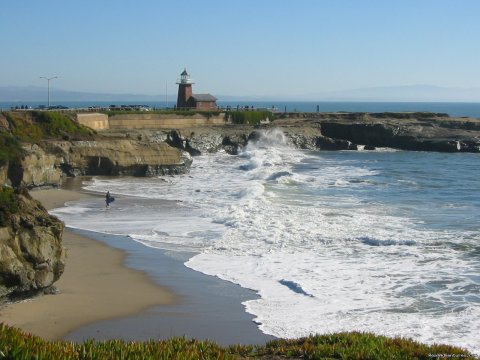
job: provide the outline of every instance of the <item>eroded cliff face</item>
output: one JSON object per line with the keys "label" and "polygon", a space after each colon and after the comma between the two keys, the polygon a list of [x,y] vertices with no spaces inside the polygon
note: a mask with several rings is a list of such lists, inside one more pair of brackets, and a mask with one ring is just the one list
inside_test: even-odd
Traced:
{"label": "eroded cliff face", "polygon": [[23,186],[30,188],[42,186],[58,186],[64,177],[68,176],[91,175],[117,175],[146,176],[169,175],[187,173],[192,162],[190,155],[181,149],[173,147],[163,142],[159,143],[127,139],[104,139],[93,141],[44,141],[40,145],[32,144],[23,144],[25,155],[21,161],[14,163],[8,163],[0,169],[0,184],[7,184],[14,187]]}
{"label": "eroded cliff face", "polygon": [[49,215],[39,202],[31,198],[25,190],[14,196],[19,207],[17,212],[10,215],[0,228],[0,298],[28,295],[48,289],[59,279],[65,268],[65,250],[62,244],[62,236],[65,224],[53,216]]}
{"label": "eroded cliff face", "polygon": [[165,143],[156,143],[127,139],[104,139],[96,141],[79,141],[73,142],[63,141],[49,142],[44,145],[48,152],[56,154],[59,168],[68,176],[85,175],[119,175],[148,176],[186,173],[191,165],[191,159],[189,155]]}
{"label": "eroded cliff face", "polygon": [[42,148],[35,144],[26,144],[22,147],[25,151],[25,155],[20,165],[22,167],[19,171],[21,175],[20,184],[30,187],[34,187],[46,185],[55,185],[60,184],[62,177],[62,171],[57,167],[58,162],[57,157],[53,154],[45,152]]}

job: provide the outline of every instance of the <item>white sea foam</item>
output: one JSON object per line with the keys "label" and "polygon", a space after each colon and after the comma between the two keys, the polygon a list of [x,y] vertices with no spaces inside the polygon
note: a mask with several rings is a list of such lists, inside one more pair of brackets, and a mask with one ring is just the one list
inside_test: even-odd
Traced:
{"label": "white sea foam", "polygon": [[[295,337],[315,333],[357,330],[410,337],[427,342],[442,342],[465,346],[480,353],[477,336],[480,331],[480,264],[478,258],[480,236],[473,219],[462,228],[456,223],[469,220],[465,215],[478,209],[473,201],[457,207],[425,205],[424,191],[419,190],[427,180],[410,178],[395,166],[407,166],[399,161],[389,172],[389,165],[403,153],[386,152],[338,153],[326,156],[288,148],[281,131],[264,133],[239,156],[219,154],[196,157],[190,174],[158,179],[94,179],[87,189],[102,192],[110,191],[117,198],[111,209],[105,211],[104,204],[85,200],[54,211],[70,225],[94,230],[128,235],[148,246],[199,252],[185,264],[191,268],[235,283],[258,292],[261,298],[245,302],[246,310],[254,315],[262,331],[281,337]],[[433,213],[429,208],[463,211],[456,217],[449,213]],[[456,204],[453,200],[437,199],[437,194],[427,200],[445,204]],[[386,159],[383,166],[379,162],[382,156]],[[363,161],[353,160],[362,155]],[[128,195],[136,198],[121,198]]]}

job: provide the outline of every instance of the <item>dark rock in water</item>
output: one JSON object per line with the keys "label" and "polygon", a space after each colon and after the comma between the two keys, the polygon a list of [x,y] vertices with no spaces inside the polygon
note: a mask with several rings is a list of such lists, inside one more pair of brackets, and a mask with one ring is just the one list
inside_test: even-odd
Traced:
{"label": "dark rock in water", "polygon": [[185,145],[184,141],[178,131],[172,130],[167,136],[167,138],[166,143],[173,147],[185,150]]}
{"label": "dark rock in water", "polygon": [[241,135],[235,134],[233,135],[228,135],[224,137],[223,136],[222,145],[223,149],[228,153],[232,155],[236,155],[240,152],[238,151],[247,145],[248,141],[248,135],[246,134]]}
{"label": "dark rock in water", "polygon": [[258,141],[261,137],[262,136],[260,131],[253,131],[248,135],[247,142],[253,142]]}
{"label": "dark rock in water", "polygon": [[31,295],[42,291],[51,287],[54,282],[58,280],[64,270],[65,264],[65,250],[62,244],[62,236],[65,224],[53,216],[49,215],[39,202],[31,198],[27,191],[22,191],[14,196],[18,205],[18,211],[8,216],[0,230],[0,298],[13,298],[18,296]]}
{"label": "dark rock in water", "polygon": [[238,155],[239,151],[239,147],[235,145],[224,145],[223,147],[226,153],[230,154],[231,155]]}
{"label": "dark rock in water", "polygon": [[316,145],[320,150],[357,150],[357,145],[352,143],[352,142],[347,140],[341,139],[334,139],[322,136],[321,136],[317,138]]}
{"label": "dark rock in water", "polygon": [[363,243],[363,244],[371,246],[415,246],[416,242],[412,240],[384,240],[367,237],[362,237],[358,239]]}
{"label": "dark rock in water", "polygon": [[364,148],[364,150],[371,151],[372,151],[376,150],[375,146],[369,145],[365,145]]}
{"label": "dark rock in water", "polygon": [[190,155],[195,156],[201,155],[201,151],[192,147],[189,140],[186,141],[185,149]]}
{"label": "dark rock in water", "polygon": [[293,281],[283,279],[279,281],[279,283],[287,287],[294,292],[298,294],[304,295],[309,297],[313,297],[313,295],[308,293],[297,283]]}
{"label": "dark rock in water", "polygon": [[287,171],[281,171],[274,173],[266,179],[270,181],[277,180],[283,177],[288,177],[293,175],[289,172]]}

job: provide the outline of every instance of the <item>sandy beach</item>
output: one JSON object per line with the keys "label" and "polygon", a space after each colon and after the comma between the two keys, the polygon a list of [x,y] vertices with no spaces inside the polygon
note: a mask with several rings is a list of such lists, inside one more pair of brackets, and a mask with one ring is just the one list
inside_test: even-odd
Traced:
{"label": "sandy beach", "polygon": [[[63,338],[72,330],[93,322],[136,314],[149,307],[161,304],[165,305],[175,303],[177,297],[172,292],[154,283],[144,272],[128,268],[124,264],[125,252],[115,249],[65,229],[63,241],[67,251],[67,262],[65,272],[55,284],[60,294],[42,296],[3,307],[0,311],[0,321],[50,340]],[[54,189],[31,191],[31,195],[38,200],[48,209],[62,206],[65,202],[93,196],[74,190]]]}

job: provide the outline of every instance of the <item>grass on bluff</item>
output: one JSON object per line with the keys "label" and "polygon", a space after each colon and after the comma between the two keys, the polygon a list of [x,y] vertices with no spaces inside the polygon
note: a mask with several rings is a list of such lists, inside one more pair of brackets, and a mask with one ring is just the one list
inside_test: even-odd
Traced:
{"label": "grass on bluff", "polygon": [[36,142],[45,139],[61,139],[65,140],[72,139],[88,139],[93,137],[94,132],[90,129],[78,123],[72,118],[75,114],[64,114],[52,111],[33,111],[31,112],[8,112],[3,114],[9,123],[12,135],[21,141],[28,142]]}
{"label": "grass on bluff", "polygon": [[30,335],[12,327],[0,324],[0,359],[140,359],[193,359],[283,359],[287,358],[302,359],[428,359],[440,357],[447,358],[476,359],[473,355],[466,351],[456,347],[445,345],[426,345],[410,340],[399,338],[390,338],[364,333],[343,333],[319,336],[314,336],[293,340],[275,340],[264,345],[248,346],[238,345],[227,347],[222,347],[210,341],[189,340],[185,338],[174,337],[167,340],[153,340],[142,342],[127,342],[120,340],[97,341],[91,340],[79,344],[65,341],[46,341],[36,336]]}

